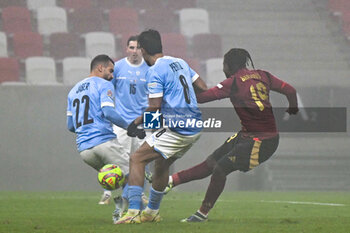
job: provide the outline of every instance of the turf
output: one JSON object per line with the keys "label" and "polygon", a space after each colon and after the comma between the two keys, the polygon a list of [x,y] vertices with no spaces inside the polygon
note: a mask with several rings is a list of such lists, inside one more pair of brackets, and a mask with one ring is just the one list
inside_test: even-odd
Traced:
{"label": "turf", "polygon": [[[193,213],[200,205],[204,193],[173,192],[164,197],[161,208],[161,214],[163,221],[159,223],[147,223],[136,225],[112,225],[111,214],[114,209],[114,205],[106,205],[102,206],[97,204],[101,193],[94,192],[0,192],[0,233],[6,233],[45,232],[49,233],[62,232],[80,233],[117,232],[127,233],[142,232],[158,233],[163,232],[179,232],[183,233],[192,232],[204,233],[209,232],[257,232],[261,233],[266,232],[328,232],[350,232],[350,193],[334,192],[226,192],[222,195],[209,216],[209,221],[204,223],[180,223],[179,221]],[[338,206],[330,205],[331,203],[338,204],[344,204]],[[320,205],[327,202],[327,205]]]}

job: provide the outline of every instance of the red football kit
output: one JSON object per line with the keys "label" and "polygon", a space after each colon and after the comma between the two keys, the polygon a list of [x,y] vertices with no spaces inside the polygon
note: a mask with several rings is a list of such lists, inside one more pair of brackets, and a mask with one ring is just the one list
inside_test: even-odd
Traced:
{"label": "red football kit", "polygon": [[229,98],[235,109],[241,121],[242,128],[241,133],[245,136],[262,139],[270,138],[276,136],[278,132],[269,97],[270,90],[278,92],[285,95],[289,102],[293,104],[297,102],[295,94],[295,89],[290,85],[274,76],[266,71],[260,70],[251,70],[244,68],[239,70],[233,75],[214,87],[204,92],[197,95],[197,99],[198,103],[202,103],[225,98]]}

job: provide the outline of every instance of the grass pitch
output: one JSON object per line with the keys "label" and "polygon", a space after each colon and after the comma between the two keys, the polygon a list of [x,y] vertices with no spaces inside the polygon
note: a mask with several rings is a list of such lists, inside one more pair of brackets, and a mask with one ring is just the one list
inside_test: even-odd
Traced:
{"label": "grass pitch", "polygon": [[44,232],[51,233],[81,233],[118,232],[123,233],[148,232],[152,233],[175,232],[183,233],[196,232],[200,233],[211,232],[242,232],[246,233],[253,232],[270,232],[274,233],[281,232],[318,232],[332,233],[350,232],[350,193],[324,192],[224,192],[209,216],[209,221],[204,223],[184,223],[178,222],[183,218],[187,217],[196,211],[200,206],[204,193],[198,193],[178,192],[174,191],[164,197],[161,208],[161,214],[163,221],[159,223],[147,223],[135,225],[112,225],[111,215],[114,209],[114,205],[97,205],[101,193],[94,192],[0,192],[0,233],[7,233],[40,233]]}

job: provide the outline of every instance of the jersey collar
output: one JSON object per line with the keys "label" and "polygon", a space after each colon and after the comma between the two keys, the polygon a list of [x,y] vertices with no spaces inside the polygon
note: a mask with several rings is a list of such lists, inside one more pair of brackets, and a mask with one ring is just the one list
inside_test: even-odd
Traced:
{"label": "jersey collar", "polygon": [[137,65],[133,64],[130,62],[129,61],[126,56],[125,58],[126,62],[129,66],[134,67],[139,67],[143,65],[144,61],[143,57],[141,63]]}

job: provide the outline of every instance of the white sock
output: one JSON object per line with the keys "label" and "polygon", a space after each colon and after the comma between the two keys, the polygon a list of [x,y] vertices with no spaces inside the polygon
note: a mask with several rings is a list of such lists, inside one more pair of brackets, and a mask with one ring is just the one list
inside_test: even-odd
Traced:
{"label": "white sock", "polygon": [[208,216],[208,214],[205,214],[203,213],[199,210],[197,210],[197,212],[204,216],[206,219]]}
{"label": "white sock", "polygon": [[106,190],[105,188],[104,193],[105,194],[107,194],[111,195],[113,193],[109,190]]}

